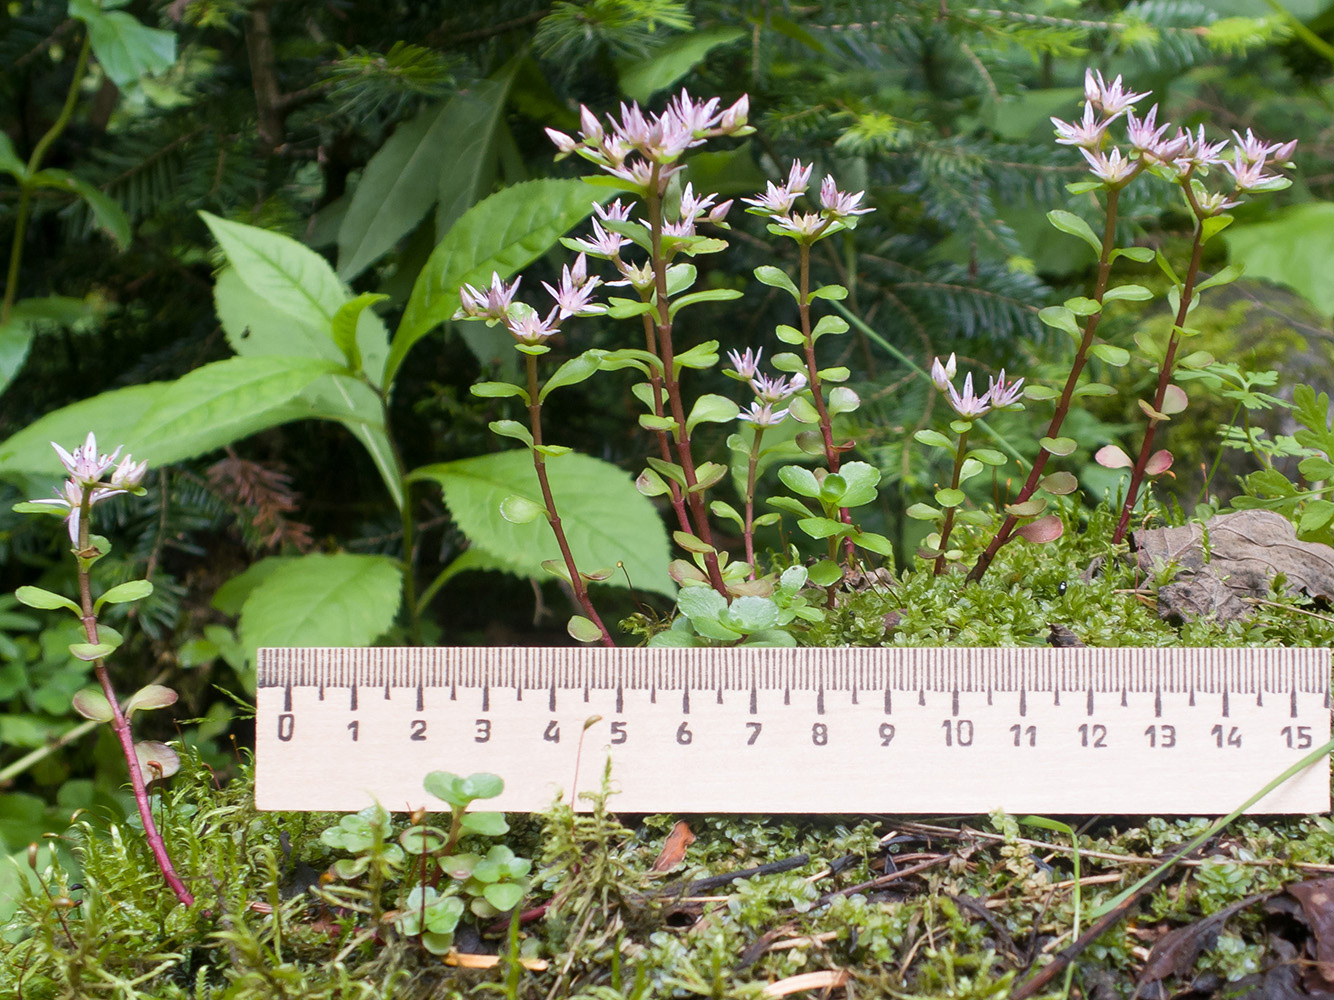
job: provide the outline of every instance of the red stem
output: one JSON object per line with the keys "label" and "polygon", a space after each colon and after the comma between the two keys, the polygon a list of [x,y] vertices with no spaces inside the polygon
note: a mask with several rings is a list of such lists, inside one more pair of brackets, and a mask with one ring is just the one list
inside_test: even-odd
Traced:
{"label": "red stem", "polygon": [[[675,438],[677,456],[686,482],[686,502],[695,534],[706,546],[714,546],[702,491],[695,490],[697,479],[680,386],[674,370],[673,329],[667,285],[667,262],[662,253],[662,213],[661,194],[658,189],[659,167],[655,163],[648,186],[647,199],[649,208],[652,264],[654,269],[657,310],[658,355],[663,364],[663,379],[673,419],[678,423]],[[705,565],[712,587],[725,597],[729,595],[722,577],[716,551],[704,552]]]}
{"label": "red stem", "polygon": [[746,492],[744,510],[744,525],[743,534],[747,561],[751,567],[750,579],[755,580],[757,576],[755,563],[753,533],[755,483],[757,476],[757,469],[762,437],[764,433],[764,426],[756,425],[754,429],[754,436],[749,453]]}
{"label": "red stem", "polygon": [[[111,723],[126,761],[133,792],[150,849],[166,881],[181,902],[188,906],[193,905],[194,897],[177,874],[156,824],[136,753],[129,719],[122,711],[103,657],[94,660],[94,670],[113,715]],[[98,625],[93,602],[89,569],[80,555],[78,573],[83,628],[89,643],[95,645],[99,643]],[[81,505],[78,546],[80,553],[90,549],[90,532],[92,487],[84,485]]]}
{"label": "red stem", "polygon": [[604,646],[614,647],[615,643],[592,603],[579,573],[560,520],[545,468],[545,457],[536,447],[542,445],[541,413],[536,356],[526,354],[529,400],[530,430],[534,445],[530,450],[543,498],[547,520],[556,539],[577,600],[588,618],[597,626],[601,633],[601,641]]}
{"label": "red stem", "polygon": [[[672,506],[676,514],[681,530],[693,534],[680,486],[668,477],[667,482],[670,492]],[[662,401],[662,376],[649,364],[649,381],[652,391],[654,415],[659,418],[665,417]],[[646,313],[643,317],[645,330],[646,350],[657,357],[657,338],[652,318]],[[664,462],[671,463],[672,459],[670,440],[666,431],[660,430],[655,433],[659,446],[660,456]]]}
{"label": "red stem", "polygon": [[[1184,184],[1188,199],[1198,213],[1191,258],[1182,289],[1178,310],[1161,367],[1153,405],[1155,411],[1162,412],[1167,388],[1170,384],[1180,340],[1177,330],[1185,325],[1201,263],[1204,239],[1203,228],[1204,216],[1200,214],[1187,178]],[[1161,422],[1158,418],[1150,417],[1140,451],[1133,469],[1117,527],[1112,539],[1113,544],[1118,544],[1124,539],[1152,451],[1157,425]]]}
{"label": "red stem", "polygon": [[[1049,438],[1057,438],[1074,398],[1073,394],[1088,357],[1102,313],[1100,309],[1086,318],[1085,327],[1070,373],[1045,436]],[[1108,190],[1105,225],[1093,299],[1101,305],[1109,282],[1112,251],[1115,247],[1115,235],[1120,187]],[[1000,549],[1012,539],[1019,518],[1010,513],[966,578],[967,583],[977,582],[985,574]],[[1045,448],[1040,448],[1026,482],[1013,503],[1025,503],[1038,488],[1051,453]]]}

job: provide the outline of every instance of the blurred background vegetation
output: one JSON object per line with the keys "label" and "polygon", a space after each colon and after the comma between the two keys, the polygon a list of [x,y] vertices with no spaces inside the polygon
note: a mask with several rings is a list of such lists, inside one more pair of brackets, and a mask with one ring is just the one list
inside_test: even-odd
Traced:
{"label": "blurred background vegetation", "polygon": [[[1299,140],[1294,188],[1246,206],[1206,269],[1233,255],[1249,272],[1198,313],[1204,348],[1255,371],[1277,370],[1276,396],[1295,380],[1330,387],[1334,194],[1334,5],[1318,0],[1071,2],[1064,0],[830,0],[807,4],[769,0],[452,0],[442,3],[270,0],[20,0],[0,9],[0,128],[20,168],[34,159],[79,181],[35,189],[27,206],[11,176],[0,174],[0,242],[8,269],[6,315],[0,323],[0,440],[56,409],[108,390],[174,378],[231,354],[212,296],[220,256],[199,211],[284,233],[323,253],[353,291],[388,295],[379,311],[392,327],[431,251],[472,204],[523,179],[577,176],[579,161],[555,163],[543,127],[576,131],[579,103],[603,113],[630,99],[660,108],[673,88],[732,101],[748,92],[756,136],[692,159],[689,179],[726,199],[751,194],[802,158],[877,209],[815,260],[823,279],[850,287],[849,308],[879,335],[846,338],[853,385],[866,402],[857,417],[858,456],[883,470],[883,503],[872,525],[910,554],[917,539],[901,512],[941,475],[927,451],[907,446],[934,406],[934,393],[899,360],[957,352],[964,367],[1061,378],[1072,345],[1037,322],[1039,308],[1086,289],[1093,254],[1045,224],[1045,211],[1060,206],[1096,219],[1097,204],[1064,191],[1084,170],[1076,151],[1053,144],[1048,116],[1077,117],[1086,65],[1153,93],[1171,122]],[[157,590],[135,613],[116,663],[126,690],[162,677],[182,692],[182,735],[226,769],[253,682],[236,629],[238,575],[264,558],[317,551],[397,555],[403,526],[366,454],[337,423],[301,421],[274,428],[193,460],[151,471],[145,501],[110,501],[111,579],[150,576]],[[123,814],[123,763],[68,707],[88,668],[67,655],[67,626],[0,597],[0,848],[14,852],[80,805]],[[417,344],[395,387],[389,416],[407,468],[497,451],[495,401],[470,397],[468,387],[507,363],[502,343],[448,323]],[[448,644],[563,642],[566,597],[556,588],[495,571],[446,582],[427,609],[426,638]],[[713,305],[684,335],[738,348],[770,344],[773,325],[791,320],[781,300],[749,277],[758,263],[786,263],[759,220],[733,213],[732,250],[708,259],[707,285],[745,288],[745,299]],[[597,378],[552,399],[547,424],[578,449],[636,472],[645,447],[619,381]],[[67,591],[72,577],[61,531],[8,512],[13,502],[48,493],[51,481],[13,469],[0,484],[0,594],[27,582]],[[1068,424],[1086,497],[1095,500],[1117,483],[1090,455],[1140,424],[1134,400],[1155,378],[1143,362],[1108,376],[1123,389]],[[1181,505],[1194,506],[1236,401],[1202,392],[1189,422],[1169,428]],[[410,497],[418,524],[416,574],[429,581],[468,545],[439,492],[418,491]],[[1123,211],[1123,241],[1177,249],[1189,240],[1189,217],[1142,184]],[[1123,346],[1170,323],[1160,303],[1120,312],[1099,331]],[[627,345],[625,327],[591,318],[556,354]],[[642,592],[607,596],[609,619],[670,608]],[[1018,446],[1037,437],[1021,414],[998,424]],[[1242,455],[1207,487],[1226,497],[1246,463]],[[563,250],[529,267],[529,283],[558,274]],[[88,24],[103,32],[85,72],[79,65]],[[390,191],[410,158],[426,165]],[[1136,280],[1165,290],[1152,264]],[[724,453],[725,428],[706,446]]]}

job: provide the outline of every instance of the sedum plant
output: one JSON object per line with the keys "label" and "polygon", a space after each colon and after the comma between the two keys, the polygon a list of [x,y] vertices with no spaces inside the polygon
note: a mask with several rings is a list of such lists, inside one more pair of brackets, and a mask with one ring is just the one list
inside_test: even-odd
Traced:
{"label": "sedum plant", "polygon": [[94,597],[92,568],[112,550],[109,540],[92,532],[93,506],[107,498],[122,494],[144,495],[141,485],[148,463],[133,461],[130,455],[120,458],[120,447],[109,454],[99,453],[95,435],[90,432],[84,443],[71,452],[52,442],[68,475],[56,496],[14,505],[17,512],[60,516],[65,521],[77,569],[78,601],[34,586],[19,587],[15,595],[21,602],[33,608],[68,611],[79,620],[86,641],[69,645],[71,655],[92,665],[99,687],[78,691],[72,699],[73,709],[86,718],[110,725],[125,758],[134,796],[147,841],[166,882],[180,901],[190,906],[194,897],[175,870],[153,816],[148,790],[152,782],[171,776],[180,768],[179,756],[168,746],[155,740],[135,741],[131,732],[134,712],[170,706],[177,700],[176,692],[159,684],[148,684],[122,702],[116,693],[106,659],[122,644],[122,635],[98,620],[105,605],[133,602],[152,594],[152,583],[145,579],[124,582]]}

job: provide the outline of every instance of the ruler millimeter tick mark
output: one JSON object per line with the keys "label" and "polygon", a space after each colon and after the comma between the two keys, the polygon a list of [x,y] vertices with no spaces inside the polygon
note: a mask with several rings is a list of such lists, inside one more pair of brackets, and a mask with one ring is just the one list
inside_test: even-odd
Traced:
{"label": "ruler millimeter tick mark", "polygon": [[[1330,652],[1318,649],[957,648],[647,649],[469,647],[260,650],[257,725],[257,802],[261,808],[352,810],[377,801],[389,809],[440,808],[422,789],[422,778],[432,770],[496,772],[507,782],[496,808],[536,811],[569,791],[581,742],[580,792],[596,788],[606,754],[613,760],[614,809],[630,812],[1018,812],[1175,814],[1225,812],[1330,736]],[[1308,769],[1260,802],[1255,811],[1324,811],[1330,806],[1328,761]],[[325,688],[348,688],[348,697],[322,698]]]}

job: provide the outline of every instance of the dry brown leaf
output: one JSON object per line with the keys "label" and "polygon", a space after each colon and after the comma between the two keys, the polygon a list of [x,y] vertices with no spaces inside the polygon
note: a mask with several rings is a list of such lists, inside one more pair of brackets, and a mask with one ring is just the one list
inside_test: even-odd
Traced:
{"label": "dry brown leaf", "polygon": [[682,862],[688,848],[697,839],[685,821],[678,821],[667,837],[663,847],[650,869],[653,873],[663,873],[670,872]]}
{"label": "dry brown leaf", "polygon": [[1299,902],[1314,940],[1315,966],[1305,977],[1307,986],[1327,991],[1334,987],[1334,877],[1304,881],[1287,886],[1285,891]]}
{"label": "dry brown leaf", "polygon": [[851,976],[847,970],[822,970],[797,975],[772,983],[764,988],[761,995],[765,997],[779,998],[798,992],[817,989],[832,989],[844,986]]}
{"label": "dry brown leaf", "polygon": [[[1140,568],[1146,572],[1165,564],[1175,563],[1181,570],[1176,581],[1158,590],[1159,612],[1163,617],[1184,621],[1215,614],[1222,622],[1246,617],[1251,609],[1242,598],[1267,596],[1273,577],[1283,573],[1287,593],[1304,592],[1313,597],[1334,597],[1334,548],[1323,544],[1297,541],[1295,528],[1288,519],[1272,511],[1246,510],[1213,517],[1205,526],[1198,524],[1141,531],[1134,534]],[[1204,528],[1208,529],[1207,548]]]}

